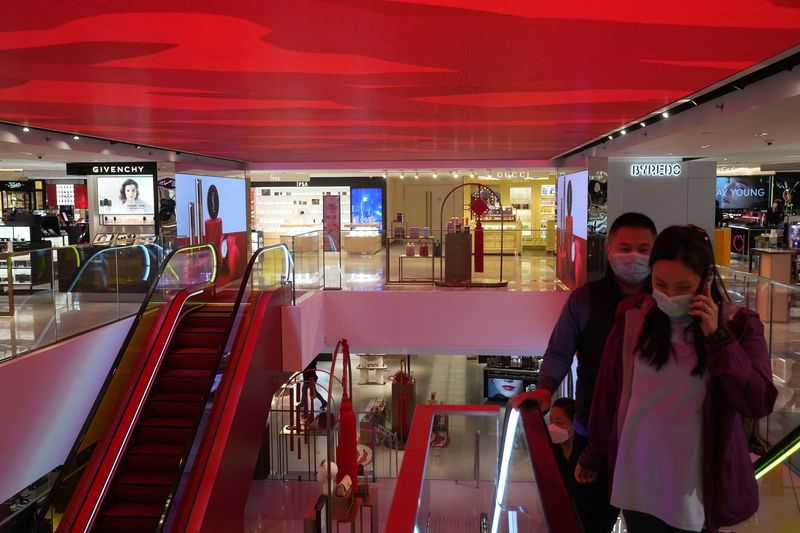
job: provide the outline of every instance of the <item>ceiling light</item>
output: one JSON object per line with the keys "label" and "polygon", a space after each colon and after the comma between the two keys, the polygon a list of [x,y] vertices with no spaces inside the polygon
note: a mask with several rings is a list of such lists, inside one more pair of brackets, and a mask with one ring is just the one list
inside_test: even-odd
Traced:
{"label": "ceiling light", "polygon": [[693,100],[690,100],[693,105],[696,106],[698,105],[695,100],[691,99]]}
{"label": "ceiling light", "polygon": [[419,175],[418,172],[415,171],[414,179],[417,180],[419,179]]}
{"label": "ceiling light", "polygon": [[141,145],[135,145],[136,150],[137,149],[140,149],[141,147]]}
{"label": "ceiling light", "polygon": [[435,170],[432,175],[433,180],[438,178],[437,172]]}
{"label": "ceiling light", "polygon": [[661,115],[663,118],[667,118],[669,117],[669,113],[666,111],[665,111],[661,113]]}
{"label": "ceiling light", "polygon": [[77,135],[73,135],[73,139],[75,140],[79,140],[81,138]]}
{"label": "ceiling light", "polygon": [[22,129],[23,132],[30,132],[30,128],[26,126],[25,125]]}
{"label": "ceiling light", "polygon": [[400,175],[400,179],[403,180],[404,180],[404,171],[401,171]]}
{"label": "ceiling light", "polygon": [[626,135],[626,130],[624,129],[619,132],[623,135]]}
{"label": "ceiling light", "polygon": [[474,178],[474,170],[471,170],[470,173],[470,178]]}
{"label": "ceiling light", "polygon": [[23,172],[23,169],[21,168],[2,168],[1,170],[0,168],[0,172]]}
{"label": "ceiling light", "polygon": [[642,128],[646,127],[646,123],[645,122],[641,122],[639,123]]}
{"label": "ceiling light", "polygon": [[608,135],[607,139],[608,138],[610,140],[614,139],[613,138],[613,135]]}
{"label": "ceiling light", "polygon": [[703,149],[708,148],[712,146],[709,144],[703,144],[705,145],[701,145],[700,148],[705,148]]}
{"label": "ceiling light", "polygon": [[761,132],[753,135],[756,137],[760,137],[767,136],[768,134],[768,132]]}
{"label": "ceiling light", "polygon": [[383,179],[387,179],[388,175],[386,171],[384,171],[383,176],[382,174]]}
{"label": "ceiling light", "polygon": [[459,175],[457,171],[455,170],[452,171],[452,176],[454,179],[458,179]]}

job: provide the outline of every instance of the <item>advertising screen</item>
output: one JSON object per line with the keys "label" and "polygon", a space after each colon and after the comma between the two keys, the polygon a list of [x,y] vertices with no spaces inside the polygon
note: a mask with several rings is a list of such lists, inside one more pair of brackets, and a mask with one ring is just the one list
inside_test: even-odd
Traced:
{"label": "advertising screen", "polygon": [[351,188],[351,218],[353,223],[363,224],[368,223],[382,223],[383,219],[382,209],[382,189],[378,188]]}
{"label": "advertising screen", "polygon": [[586,280],[587,234],[588,214],[588,170],[575,173],[559,176],[557,182],[557,275],[569,288],[574,289],[583,284]]}
{"label": "advertising screen", "polygon": [[154,188],[152,176],[97,176],[98,210],[100,214],[115,215],[154,215]]}
{"label": "advertising screen", "polygon": [[484,373],[484,394],[487,399],[493,401],[506,401],[515,395],[527,390],[535,390],[537,378],[532,375],[523,375],[520,373],[507,370],[495,369],[490,370],[488,368]]}
{"label": "advertising screen", "polygon": [[[202,242],[214,244],[218,254],[218,283],[222,284],[242,276],[247,262],[247,198],[246,183],[243,179],[181,174],[176,174],[175,191],[177,234],[180,239],[188,243],[190,239],[194,242],[200,237]],[[192,204],[195,210],[202,209],[201,220],[192,224],[190,213]]]}
{"label": "advertising screen", "polygon": [[716,199],[721,209],[762,210],[767,208],[769,204],[769,192],[770,176],[738,176],[736,177],[716,177]]}

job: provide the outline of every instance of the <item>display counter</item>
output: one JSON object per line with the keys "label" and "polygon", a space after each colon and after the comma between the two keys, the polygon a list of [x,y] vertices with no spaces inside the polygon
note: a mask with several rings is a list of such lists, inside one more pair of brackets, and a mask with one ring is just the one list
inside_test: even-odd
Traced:
{"label": "display counter", "polygon": [[369,224],[346,224],[342,236],[342,248],[344,252],[355,254],[374,254],[380,251],[381,247],[381,236],[380,231],[381,227],[381,223],[371,223]]}
{"label": "display counter", "polygon": [[[501,232],[501,223],[498,221],[482,221],[482,225],[484,236],[484,254],[500,254],[502,245],[502,253],[518,255],[522,249],[522,224],[518,221],[507,221],[503,222]],[[471,231],[474,236],[474,224],[471,223]],[[474,238],[473,240],[473,253],[474,251]]]}
{"label": "display counter", "polygon": [[762,226],[745,226],[731,224],[729,227],[731,231],[731,253],[737,255],[749,264],[751,255],[751,249],[755,247],[755,240],[757,236],[765,233],[769,229]]}

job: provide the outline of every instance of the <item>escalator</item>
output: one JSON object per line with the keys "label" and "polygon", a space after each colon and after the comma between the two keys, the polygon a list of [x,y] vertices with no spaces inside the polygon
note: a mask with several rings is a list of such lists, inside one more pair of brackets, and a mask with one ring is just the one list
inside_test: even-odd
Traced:
{"label": "escalator", "polygon": [[[280,306],[290,302],[287,283],[290,259],[285,246],[263,248],[253,256],[238,292],[216,288],[216,252],[209,244],[176,250],[164,265],[85,424],[34,527],[34,531],[100,531],[131,532],[171,530],[174,521],[208,521],[226,514],[244,488],[245,496],[261,443],[261,435],[269,404],[260,400],[275,380],[266,378],[270,372],[280,371]],[[216,494],[226,494],[227,503],[215,506]],[[248,467],[241,457],[244,452],[254,460]],[[262,423],[252,424],[253,413]]]}
{"label": "escalator", "polygon": [[191,444],[205,401],[206,393],[210,388],[220,361],[233,306],[229,304],[205,305],[196,307],[183,315],[178,324],[150,394],[145,401],[142,417],[138,420],[127,449],[123,455],[98,517],[96,531],[121,532],[154,531],[157,527],[188,448]]}

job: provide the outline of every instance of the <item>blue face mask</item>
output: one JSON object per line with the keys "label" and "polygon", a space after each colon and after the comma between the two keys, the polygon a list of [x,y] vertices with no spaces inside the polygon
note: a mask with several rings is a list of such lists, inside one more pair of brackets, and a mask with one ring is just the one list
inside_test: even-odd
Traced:
{"label": "blue face mask", "polygon": [[642,282],[650,275],[649,256],[637,252],[619,253],[613,253],[609,252],[609,262],[614,273],[622,282],[630,284],[637,284]]}
{"label": "blue face mask", "polygon": [[655,300],[657,305],[661,311],[671,318],[680,318],[688,315],[691,301],[694,295],[692,294],[679,295],[670,297],[655,288],[652,295]]}

